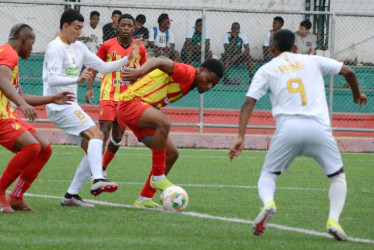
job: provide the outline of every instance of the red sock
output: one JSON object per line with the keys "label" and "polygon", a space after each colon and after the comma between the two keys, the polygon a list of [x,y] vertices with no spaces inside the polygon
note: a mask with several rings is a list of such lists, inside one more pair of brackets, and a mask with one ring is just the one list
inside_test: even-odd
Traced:
{"label": "red sock", "polygon": [[103,168],[107,168],[107,167],[114,157],[115,155],[115,153],[113,153],[107,149],[103,157],[103,161],[102,166]]}
{"label": "red sock", "polygon": [[39,173],[48,161],[52,153],[52,147],[49,145],[41,151],[35,159],[35,160],[25,167],[21,174],[21,175],[13,189],[10,194],[16,197],[21,198],[23,197],[23,195],[28,189],[37,177]]}
{"label": "red sock", "polygon": [[162,150],[154,149],[152,151],[152,174],[155,176],[163,175],[165,173],[166,155],[166,149],[160,149]]}
{"label": "red sock", "polygon": [[22,147],[22,149],[9,161],[8,165],[2,175],[0,179],[0,194],[5,194],[6,189],[14,182],[21,173],[24,168],[33,161],[38,155],[40,151],[40,144],[30,144],[26,146]]}
{"label": "red sock", "polygon": [[152,175],[152,171],[151,171],[145,184],[140,194],[140,195],[144,197],[151,198],[153,197],[157,190],[152,188],[150,184],[150,179]]}

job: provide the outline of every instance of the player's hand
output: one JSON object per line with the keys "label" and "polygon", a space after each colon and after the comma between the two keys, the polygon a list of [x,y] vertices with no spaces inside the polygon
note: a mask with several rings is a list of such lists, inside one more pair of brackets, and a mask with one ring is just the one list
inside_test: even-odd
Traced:
{"label": "player's hand", "polygon": [[33,107],[25,102],[21,104],[18,107],[25,116],[27,118],[31,121],[33,121],[38,117],[37,112],[34,107]]}
{"label": "player's hand", "polygon": [[361,93],[359,98],[354,98],[354,102],[360,105],[361,108],[363,103],[364,104],[366,105],[367,103],[367,97],[366,95]]}
{"label": "player's hand", "polygon": [[239,155],[241,154],[243,147],[243,139],[238,138],[236,142],[234,143],[229,152],[228,155],[230,159],[230,161],[231,163],[234,158],[235,157],[241,156]]}
{"label": "player's hand", "polygon": [[76,98],[73,92],[65,91],[58,93],[57,95],[53,96],[53,103],[60,105],[68,104],[69,106]]}
{"label": "player's hand", "polygon": [[142,39],[135,39],[133,46],[128,56],[128,61],[130,61],[134,60],[139,53],[139,50],[142,43]]}
{"label": "player's hand", "polygon": [[87,89],[85,97],[85,101],[90,104],[93,104],[90,98],[92,98],[90,97],[94,98],[94,93],[92,89],[91,87],[91,89]]}
{"label": "player's hand", "polygon": [[80,84],[86,81],[92,81],[95,79],[93,78],[95,69],[92,67],[88,67],[84,69],[77,81],[78,84]]}
{"label": "player's hand", "polygon": [[139,68],[130,68],[122,71],[121,75],[121,79],[125,81],[129,81],[133,82],[137,80],[138,80],[138,78],[142,76],[141,69]]}

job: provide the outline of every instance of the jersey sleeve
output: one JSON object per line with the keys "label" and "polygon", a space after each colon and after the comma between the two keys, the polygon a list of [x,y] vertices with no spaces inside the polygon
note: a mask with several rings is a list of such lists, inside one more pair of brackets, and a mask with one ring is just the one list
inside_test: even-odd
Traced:
{"label": "jersey sleeve", "polygon": [[243,46],[248,46],[249,44],[248,39],[246,34],[242,33],[241,34],[243,41]]}
{"label": "jersey sleeve", "polygon": [[196,29],[192,28],[189,28],[188,33],[187,31],[186,39],[191,40],[193,38],[194,30]]}
{"label": "jersey sleeve", "polygon": [[229,43],[229,38],[228,40],[229,36],[228,33],[225,33],[223,36],[223,43],[224,45],[228,45]]}
{"label": "jersey sleeve", "polygon": [[268,32],[265,34],[263,46],[265,47],[269,47],[270,43],[270,32]]}
{"label": "jersey sleeve", "polygon": [[3,49],[1,50],[0,51],[0,65],[5,65],[11,68],[12,69],[16,66],[18,65],[18,57],[15,52],[14,54],[12,54],[10,49]]}
{"label": "jersey sleeve", "polygon": [[207,29],[206,32],[206,36],[205,34],[206,40],[210,40],[210,33]]}
{"label": "jersey sleeve", "polygon": [[314,56],[314,60],[315,59],[318,66],[324,76],[327,75],[335,75],[339,73],[343,65],[343,62],[338,62],[337,60],[329,58],[318,56]]}
{"label": "jersey sleeve", "polygon": [[151,28],[149,28],[148,32],[149,30],[149,40],[147,41],[151,42],[154,42],[155,41],[154,36],[154,30],[152,26]]}
{"label": "jersey sleeve", "polygon": [[251,84],[246,95],[248,97],[258,100],[262,97],[267,93],[269,89],[269,85],[268,81],[269,77],[267,75],[266,77],[265,70],[262,68],[260,68],[256,73],[254,77],[251,82]]}
{"label": "jersey sleeve", "polygon": [[100,47],[96,54],[97,56],[105,62],[106,60],[107,48],[106,44],[108,43],[103,43]]}
{"label": "jersey sleeve", "polygon": [[64,55],[62,51],[61,52],[62,48],[58,46],[48,46],[48,47],[45,53],[45,58],[44,63],[47,65],[45,65],[48,72],[48,74],[53,74],[62,75],[62,72],[61,72],[63,65]]}
{"label": "jersey sleeve", "polygon": [[181,63],[175,62],[174,63],[174,70],[172,75],[171,76],[174,81],[180,84],[182,89],[187,89],[189,90],[195,78],[196,74],[196,70],[193,66]]}
{"label": "jersey sleeve", "polygon": [[170,29],[169,31],[169,35],[168,44],[175,44],[174,35],[172,31]]}
{"label": "jersey sleeve", "polygon": [[141,65],[143,65],[146,61],[146,51],[144,46],[143,45],[140,47],[139,54],[141,57],[139,63]]}

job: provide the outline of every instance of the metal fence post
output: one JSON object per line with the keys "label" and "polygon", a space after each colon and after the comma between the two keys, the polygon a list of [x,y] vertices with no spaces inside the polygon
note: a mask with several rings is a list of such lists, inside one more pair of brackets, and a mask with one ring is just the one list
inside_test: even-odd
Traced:
{"label": "metal fence post", "polygon": [[[334,52],[335,48],[335,26],[336,28],[335,17],[336,19],[335,13],[332,14],[331,23],[331,30],[330,35],[331,33],[331,38],[330,45],[331,43],[330,52],[330,58],[334,58],[335,56]],[[333,106],[333,100],[334,82],[334,76],[330,74],[329,96],[329,113],[331,124],[332,127]]]}
{"label": "metal fence post", "polygon": [[[205,46],[206,28],[206,9],[203,9],[202,14],[202,25],[201,44],[201,62],[202,64],[205,60]],[[199,115],[199,132],[203,132],[203,128],[204,126],[203,122],[204,110],[204,94],[200,94],[200,98]]]}

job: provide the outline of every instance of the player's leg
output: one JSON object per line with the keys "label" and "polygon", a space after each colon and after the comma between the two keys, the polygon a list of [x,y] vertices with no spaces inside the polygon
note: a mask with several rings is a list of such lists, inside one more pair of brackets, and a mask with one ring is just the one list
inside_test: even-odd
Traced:
{"label": "player's leg", "polygon": [[7,213],[13,213],[14,211],[10,206],[5,196],[6,189],[16,180],[26,166],[32,162],[38,155],[40,151],[41,147],[39,143],[31,133],[29,132],[16,121],[7,121],[1,120],[1,126],[2,130],[0,133],[0,139],[1,145],[14,152],[17,152],[15,156],[10,160],[5,170],[0,178],[0,212]]}
{"label": "player's leg", "polygon": [[246,65],[247,64],[248,69],[250,78],[254,73],[253,62],[253,60],[249,52],[247,52],[243,55],[243,59],[242,63],[243,61]]}
{"label": "player's leg", "polygon": [[40,144],[41,145],[41,149],[39,153],[35,159],[29,164],[25,167],[13,189],[7,198],[9,203],[14,210],[23,211],[35,211],[23,200],[23,195],[29,188],[37,177],[40,172],[44,166],[48,161],[52,153],[52,148],[48,141],[44,138],[38,133],[36,131],[33,127],[25,122],[21,121],[24,127],[27,127],[29,132],[33,135]]}

